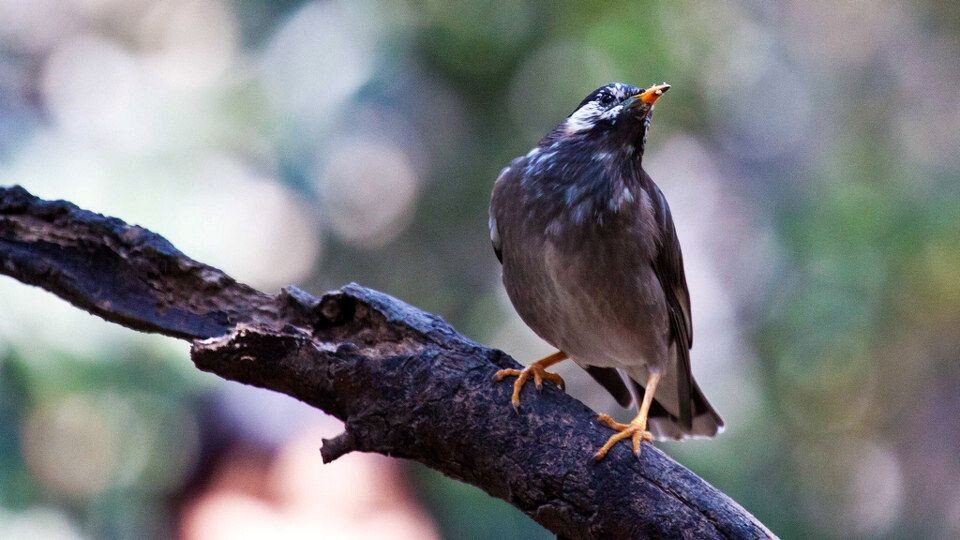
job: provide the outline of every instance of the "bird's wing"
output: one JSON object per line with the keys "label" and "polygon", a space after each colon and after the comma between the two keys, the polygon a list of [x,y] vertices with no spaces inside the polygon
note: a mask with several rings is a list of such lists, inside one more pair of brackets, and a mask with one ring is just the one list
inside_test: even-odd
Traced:
{"label": "bird's wing", "polygon": [[488,220],[488,224],[492,246],[495,253],[502,265],[502,252],[501,239],[496,219],[491,212]]}
{"label": "bird's wing", "polygon": [[518,179],[517,177],[523,169],[526,157],[520,157],[515,159],[501,171],[496,180],[493,188],[489,210],[488,224],[490,237],[493,248],[498,259],[502,264],[502,240],[497,217],[499,212],[503,211],[509,197],[505,192],[514,190]]}
{"label": "bird's wing", "polygon": [[693,341],[690,299],[684,271],[683,260],[679,241],[668,204],[661,190],[651,182],[653,199],[661,240],[657,256],[653,263],[654,270],[661,284],[665,295],[669,313],[672,346],[676,350],[677,360],[677,383],[680,412],[680,424],[688,427],[692,425],[692,404],[693,380],[691,375],[689,350]]}

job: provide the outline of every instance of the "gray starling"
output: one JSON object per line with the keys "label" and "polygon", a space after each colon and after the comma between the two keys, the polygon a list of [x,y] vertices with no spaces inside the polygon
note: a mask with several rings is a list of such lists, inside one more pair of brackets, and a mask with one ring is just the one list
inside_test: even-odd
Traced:
{"label": "gray starling", "polygon": [[641,441],[715,436],[723,427],[722,421],[703,395],[691,374],[689,350],[692,345],[691,311],[680,246],[667,201],[641,164],[655,102],[671,87],[664,83],[645,90],[618,82],[595,90],[561,123],[524,156],[514,159],[500,174],[493,189],[489,226],[494,249],[502,264],[502,278],[512,304],[530,329],[559,350],[522,370],[507,369],[497,372],[496,381],[515,375],[512,402],[518,408],[520,391],[531,374],[538,389],[544,379],[563,386],[561,377],[544,369],[569,357],[609,391],[623,407],[636,401],[639,414],[628,424],[622,424],[603,413],[598,420],[616,431],[594,456],[599,461],[620,440],[631,439],[634,453],[639,454]]}

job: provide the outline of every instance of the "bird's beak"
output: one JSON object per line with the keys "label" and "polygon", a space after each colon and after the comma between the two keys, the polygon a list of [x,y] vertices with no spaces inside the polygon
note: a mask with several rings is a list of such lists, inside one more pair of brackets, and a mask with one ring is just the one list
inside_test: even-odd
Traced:
{"label": "bird's beak", "polygon": [[631,97],[636,99],[638,104],[643,103],[649,105],[653,105],[664,93],[670,89],[670,85],[665,83],[652,86],[641,93]]}

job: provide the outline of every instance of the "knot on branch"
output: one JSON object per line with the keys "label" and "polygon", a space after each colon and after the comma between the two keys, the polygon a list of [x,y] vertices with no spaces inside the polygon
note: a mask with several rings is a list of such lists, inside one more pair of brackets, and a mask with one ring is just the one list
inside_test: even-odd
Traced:
{"label": "knot on branch", "polygon": [[322,439],[321,455],[324,463],[329,463],[351,452],[359,450],[355,436],[348,426],[344,432],[331,439]]}
{"label": "knot on branch", "polygon": [[[351,321],[357,314],[357,300],[339,291],[329,293],[320,298],[314,296],[295,286],[289,286],[282,289],[277,297],[278,311],[281,318],[289,322],[297,321],[305,328],[320,330],[343,325]],[[360,316],[365,313],[361,309]]]}
{"label": "knot on branch", "polygon": [[11,187],[0,190],[0,213],[5,214],[16,214],[21,213],[27,209],[31,201],[35,199],[28,191],[20,186],[15,185]]}

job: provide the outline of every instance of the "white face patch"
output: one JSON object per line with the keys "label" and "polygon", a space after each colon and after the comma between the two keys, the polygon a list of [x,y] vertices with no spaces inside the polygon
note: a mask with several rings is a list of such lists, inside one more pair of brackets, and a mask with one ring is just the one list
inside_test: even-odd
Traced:
{"label": "white face patch", "polygon": [[613,107],[602,114],[600,116],[601,119],[612,119],[615,121],[616,118],[620,113],[623,109],[623,105],[618,105]]}
{"label": "white face patch", "polygon": [[591,129],[600,121],[615,121],[623,109],[623,105],[610,105],[624,101],[632,92],[629,87],[621,83],[616,83],[606,87],[592,100],[584,104],[568,117],[564,125],[565,131],[569,134]]}
{"label": "white face patch", "polygon": [[627,98],[627,90],[625,86],[621,83],[615,83],[611,89],[614,96],[621,100]]}
{"label": "white face patch", "polygon": [[600,104],[594,101],[585,104],[566,119],[565,126],[567,133],[572,133],[590,129],[595,125],[597,121],[604,111]]}

